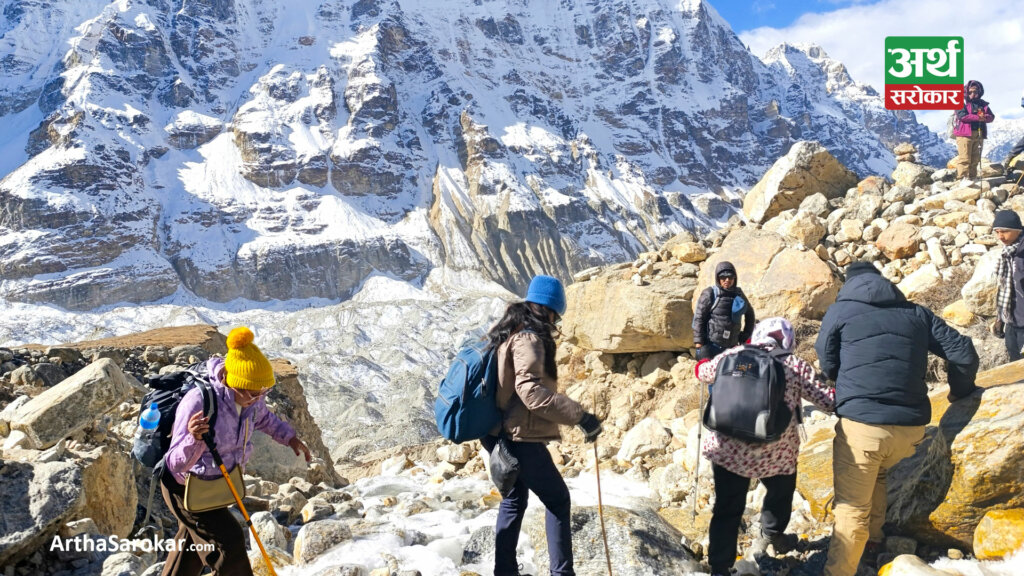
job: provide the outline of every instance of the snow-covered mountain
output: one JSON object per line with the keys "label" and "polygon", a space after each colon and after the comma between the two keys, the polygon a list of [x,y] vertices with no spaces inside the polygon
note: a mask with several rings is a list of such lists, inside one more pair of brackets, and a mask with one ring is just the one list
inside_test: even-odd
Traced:
{"label": "snow-covered mountain", "polygon": [[762,61],[749,52],[709,4],[696,0],[518,0],[514,2],[439,0],[212,0],[203,2],[158,0],[5,0],[0,21],[0,175],[0,298],[82,310],[119,302],[151,302],[188,292],[208,301],[349,298],[372,275],[381,274],[420,285],[434,267],[475,270],[509,289],[521,290],[531,275],[542,271],[563,277],[594,264],[625,260],[685,229],[707,230],[732,214],[726,191],[749,187],[796,139],[818,140],[860,174],[884,173],[894,165],[889,148],[898,141],[913,140],[926,161],[942,164],[952,151],[907,113],[886,112],[876,92],[857,83],[819,47],[780,46]]}
{"label": "snow-covered mountain", "polygon": [[1006,119],[998,118],[989,126],[988,137],[984,145],[983,154],[992,161],[1002,162],[1010,151],[1024,136],[1024,118]]}

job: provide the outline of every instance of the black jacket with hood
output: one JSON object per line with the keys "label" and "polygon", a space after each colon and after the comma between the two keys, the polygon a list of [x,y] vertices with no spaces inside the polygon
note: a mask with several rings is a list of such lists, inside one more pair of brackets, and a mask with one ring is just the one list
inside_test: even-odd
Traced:
{"label": "black jacket with hood", "polygon": [[853,263],[848,269],[846,282],[824,317],[815,347],[822,373],[836,382],[836,413],[841,417],[868,424],[916,426],[928,424],[931,418],[931,406],[925,381],[928,352],[947,360],[947,372],[951,392],[960,398],[973,391],[979,359],[971,339],[957,332],[926,308],[907,301],[903,294],[869,263]]}
{"label": "black jacket with hood", "polygon": [[[735,275],[736,269],[729,261],[723,261],[716,266],[714,280],[715,284],[702,291],[695,308],[693,326],[695,344],[714,343],[723,348],[728,348],[745,341],[751,336],[755,323],[755,314],[749,300],[738,285],[738,276],[732,290],[726,290],[718,286],[717,276],[723,271],[729,270]],[[744,303],[743,307],[734,314],[733,305],[737,296],[741,297]],[[733,321],[734,317],[742,316],[742,324]],[[714,297],[717,288],[718,298]]]}

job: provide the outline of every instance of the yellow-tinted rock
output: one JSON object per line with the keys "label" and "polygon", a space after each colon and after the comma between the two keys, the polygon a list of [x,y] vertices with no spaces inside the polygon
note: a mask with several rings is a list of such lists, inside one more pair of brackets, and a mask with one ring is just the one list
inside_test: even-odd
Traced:
{"label": "yellow-tinted rock", "polygon": [[706,250],[702,244],[695,242],[689,242],[676,245],[670,250],[673,257],[681,262],[687,263],[700,262],[706,259],[707,255]]}
{"label": "yellow-tinted rock", "polygon": [[917,556],[908,554],[904,554],[896,557],[893,561],[883,566],[878,572],[878,576],[961,576],[961,572],[941,570],[930,566]]}
{"label": "yellow-tinted rock", "polygon": [[[1024,384],[1017,383],[990,387],[950,406],[944,389],[931,394],[933,416],[926,437],[913,456],[894,466],[889,473],[889,506],[886,520],[920,541],[932,544],[965,547],[972,546],[976,527],[987,512],[1001,509],[1024,508]],[[1019,370],[1016,375],[1002,374],[1002,378],[1022,379],[1024,372]],[[991,376],[983,375],[983,381]]]}
{"label": "yellow-tinted rock", "polygon": [[834,493],[832,462],[832,445],[835,434],[834,427],[836,421],[832,420],[807,429],[808,439],[801,445],[798,465],[797,488],[810,507],[812,515],[821,522],[831,521]]}
{"label": "yellow-tinted rock", "polygon": [[922,266],[905,277],[896,287],[911,301],[915,301],[935,290],[942,282],[942,278],[935,264],[930,263]]}
{"label": "yellow-tinted rock", "polygon": [[883,231],[876,242],[876,247],[884,253],[890,260],[901,259],[913,255],[918,251],[920,234],[918,226],[898,221]]}
{"label": "yellow-tinted rock", "polygon": [[969,213],[960,211],[936,215],[933,221],[935,226],[942,227],[955,227],[959,224],[968,222],[969,217]]}
{"label": "yellow-tinted rock", "polygon": [[985,514],[974,533],[974,554],[979,560],[994,559],[1000,559],[1024,547],[1024,509],[1013,509],[1009,510],[993,510]]}
{"label": "yellow-tinted rock", "polygon": [[974,322],[976,317],[974,313],[969,309],[965,301],[961,299],[947,306],[943,309],[941,314],[944,319],[958,326],[964,327],[968,326]]}
{"label": "yellow-tinted rock", "polygon": [[[249,552],[249,560],[254,576],[270,576],[271,573],[266,564],[266,560],[257,546]],[[281,569],[292,565],[292,559],[290,555],[276,547],[269,546],[265,546],[268,555],[276,573]]]}
{"label": "yellow-tinted rock", "polygon": [[567,289],[567,312],[563,318],[562,330],[567,339],[583,349],[614,353],[655,352],[688,349],[693,345],[691,299],[694,295],[695,279],[663,274],[657,274],[649,278],[645,286],[636,286],[628,278],[624,279],[614,271],[585,282],[570,285]]}

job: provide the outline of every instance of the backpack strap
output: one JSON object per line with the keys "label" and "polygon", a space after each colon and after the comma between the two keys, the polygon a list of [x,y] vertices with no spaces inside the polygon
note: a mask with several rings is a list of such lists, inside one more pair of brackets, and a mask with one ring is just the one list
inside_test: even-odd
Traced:
{"label": "backpack strap", "polygon": [[210,429],[209,434],[211,438],[214,436],[217,414],[217,403],[215,395],[211,385],[205,379],[197,375],[196,380],[197,387],[200,389],[203,405],[203,413],[204,417],[209,419],[209,425]]}
{"label": "backpack strap", "polygon": [[[774,360],[782,363],[785,358],[793,354],[793,352],[783,349],[780,345],[768,352],[769,356]],[[799,425],[802,425],[802,408],[798,400],[798,408],[794,411]]]}

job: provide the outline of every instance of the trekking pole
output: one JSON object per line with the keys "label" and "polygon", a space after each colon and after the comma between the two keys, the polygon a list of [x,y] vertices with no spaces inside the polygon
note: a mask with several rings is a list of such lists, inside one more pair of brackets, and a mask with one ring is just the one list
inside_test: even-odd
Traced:
{"label": "trekking pole", "polygon": [[277,576],[270,558],[261,541],[245,508],[239,495],[232,482],[214,443],[213,437],[206,433],[203,438],[212,455],[215,463],[220,470],[245,520],[247,525],[263,556],[268,570],[271,576]]}
{"label": "trekking pole", "polygon": [[[602,536],[609,576],[612,576],[612,570],[603,514],[603,507],[601,489],[599,468],[600,466],[597,439],[595,438],[594,443],[595,465],[595,470],[597,486],[598,506],[599,516]],[[593,407],[596,413],[597,405],[596,390],[593,394]]]}
{"label": "trekking pole", "polygon": [[[692,511],[691,520],[695,523],[697,511],[697,502],[699,494],[699,476],[701,453],[701,437],[703,424],[699,420],[698,425],[698,434],[696,451],[697,457],[694,474],[694,484],[692,500]],[[704,409],[704,385],[698,378],[699,394],[699,410],[698,417],[702,420]]]}

